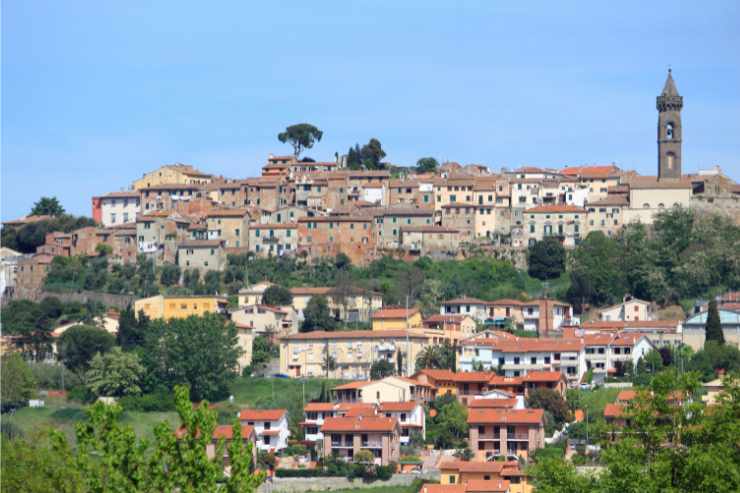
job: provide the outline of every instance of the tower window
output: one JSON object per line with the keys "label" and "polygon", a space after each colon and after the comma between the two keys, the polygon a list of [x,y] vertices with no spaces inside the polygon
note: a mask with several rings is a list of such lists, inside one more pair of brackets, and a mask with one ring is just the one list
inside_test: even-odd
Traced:
{"label": "tower window", "polygon": [[672,140],[674,136],[674,125],[671,121],[666,124],[666,137],[668,140]]}

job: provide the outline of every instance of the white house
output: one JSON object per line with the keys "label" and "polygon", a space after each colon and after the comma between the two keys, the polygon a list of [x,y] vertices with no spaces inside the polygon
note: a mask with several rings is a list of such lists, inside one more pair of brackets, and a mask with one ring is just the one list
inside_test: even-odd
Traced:
{"label": "white house", "polygon": [[641,358],[655,347],[645,335],[637,333],[598,333],[596,334],[584,334],[583,338],[585,345],[585,356],[587,367],[591,369],[596,373],[608,373],[617,372],[617,365],[629,362],[635,365]]}
{"label": "white house", "polygon": [[265,451],[277,451],[287,447],[287,441],[290,434],[288,426],[288,413],[287,409],[245,409],[239,412],[239,419],[242,425],[248,425],[254,427],[257,438],[257,449]]}
{"label": "white house", "polygon": [[462,297],[442,302],[439,314],[446,315],[454,314],[467,315],[479,322],[485,322],[485,320],[489,318],[489,303],[486,301],[470,297]]}
{"label": "white house", "polygon": [[621,303],[598,310],[600,320],[605,321],[627,321],[652,320],[653,316],[651,303],[628,295],[626,295]]}
{"label": "white house", "polygon": [[421,434],[421,438],[425,439],[425,416],[424,409],[420,403],[413,401],[407,401],[405,402],[381,402],[378,407],[378,414],[388,417],[395,417],[399,422],[401,429],[401,436],[400,440],[401,444],[409,444],[411,433],[415,430]]}
{"label": "white house", "polygon": [[140,210],[140,196],[138,191],[125,191],[123,192],[112,192],[100,197],[101,223],[106,227],[136,222],[136,217]]}
{"label": "white house", "polygon": [[346,416],[377,416],[377,406],[373,404],[358,402],[344,402],[336,403],[316,402],[306,403],[304,410],[304,421],[299,424],[303,427],[305,440],[309,442],[322,443],[324,436],[321,428],[326,418]]}

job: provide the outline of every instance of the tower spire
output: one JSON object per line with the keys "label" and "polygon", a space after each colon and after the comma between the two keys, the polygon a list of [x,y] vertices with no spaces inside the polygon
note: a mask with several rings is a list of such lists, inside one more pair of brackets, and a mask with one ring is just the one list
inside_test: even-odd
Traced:
{"label": "tower spire", "polygon": [[667,76],[661,96],[674,97],[679,95],[679,94],[672,76],[672,72],[671,68],[668,68],[668,72]]}

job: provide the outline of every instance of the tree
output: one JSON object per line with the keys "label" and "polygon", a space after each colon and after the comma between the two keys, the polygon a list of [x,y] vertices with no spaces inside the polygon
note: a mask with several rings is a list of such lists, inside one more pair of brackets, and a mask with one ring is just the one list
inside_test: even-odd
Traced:
{"label": "tree", "polygon": [[178,284],[180,280],[181,274],[181,270],[178,264],[164,264],[161,269],[160,278],[160,283],[165,286],[172,286]]}
{"label": "tree", "polygon": [[436,172],[439,165],[438,161],[432,157],[424,157],[417,160],[416,167],[416,171],[419,173],[431,173]]}
{"label": "tree", "polygon": [[707,315],[707,319],[705,329],[706,341],[713,341],[723,345],[725,341],[720,319],[719,312],[716,299],[712,299],[709,303]]}
{"label": "tree", "polygon": [[435,414],[430,412],[427,418],[427,431],[426,436],[427,442],[432,444],[437,448],[445,449],[458,448],[466,448],[468,435],[467,410],[457,399],[454,395],[446,394],[438,397],[430,403],[430,410],[434,410]]}
{"label": "tree", "polygon": [[204,280],[203,290],[204,294],[214,295],[219,293],[221,285],[221,274],[219,271],[211,270],[205,273]]}
{"label": "tree", "polygon": [[447,369],[454,370],[456,353],[455,349],[448,341],[444,341],[443,345],[429,346],[420,352],[416,360],[415,367],[417,372],[425,368],[438,369]]}
{"label": "tree", "polygon": [[4,354],[0,359],[0,389],[0,399],[2,406],[3,412],[9,408],[21,407],[26,404],[28,400],[34,396],[36,389],[36,381],[30,368],[18,352],[17,353]]}
{"label": "tree", "polygon": [[386,377],[394,375],[395,371],[394,365],[390,362],[384,359],[379,359],[374,362],[371,366],[370,372],[370,376],[371,380],[377,380],[382,379]]}
{"label": "tree", "polygon": [[369,170],[382,169],[383,167],[381,161],[386,155],[379,140],[375,138],[371,138],[368,143],[360,149],[360,159],[364,168]]}
{"label": "tree", "polygon": [[138,355],[134,353],[125,353],[119,347],[115,347],[110,351],[104,354],[99,353],[94,356],[86,375],[87,386],[91,393],[97,396],[121,397],[127,395],[136,395],[141,393],[140,381],[144,371],[144,367],[140,362]]}
{"label": "tree", "polygon": [[110,334],[104,330],[94,326],[84,325],[77,325],[66,330],[59,339],[58,344],[58,348],[59,358],[68,369],[81,374],[87,371],[94,356],[98,353],[105,353],[111,349],[115,343],[115,338]]}
{"label": "tree", "polygon": [[265,336],[256,336],[253,341],[252,350],[252,361],[250,367],[251,370],[263,368],[272,358],[279,357],[279,351],[277,346],[271,343],[269,338]]}
{"label": "tree", "polygon": [[545,388],[535,389],[530,391],[527,398],[527,407],[543,409],[552,415],[556,425],[559,429],[564,423],[569,422],[572,418],[568,405],[561,395],[556,390]]}
{"label": "tree", "polygon": [[579,475],[573,465],[557,458],[548,458],[535,465],[532,469],[532,474],[537,493],[589,493],[594,490],[593,486],[594,481],[588,476]]}
{"label": "tree", "polygon": [[306,123],[302,123],[289,126],[282,132],[278,134],[279,141],[283,143],[289,142],[293,147],[296,160],[303,150],[312,148],[315,142],[320,141],[324,133],[313,125]]}
{"label": "tree", "polygon": [[141,311],[137,318],[131,305],[129,305],[120,313],[119,322],[119,326],[117,336],[117,342],[124,350],[128,350],[137,347],[141,346],[144,342],[149,323],[148,317]]}
{"label": "tree", "polygon": [[282,306],[292,305],[293,299],[290,290],[282,286],[276,285],[272,285],[265,290],[262,297],[262,302],[267,305]]}
{"label": "tree", "polygon": [[35,216],[47,215],[52,216],[61,216],[66,212],[56,197],[43,197],[34,204],[30,215]]}
{"label": "tree", "polygon": [[728,373],[735,373],[740,372],[740,351],[736,346],[725,344],[720,344],[715,341],[708,341],[701,350],[697,351],[691,358],[688,365],[688,369],[692,371],[698,372],[702,379],[709,380],[715,378],[718,370],[722,370]]}
{"label": "tree", "polygon": [[317,330],[325,330],[330,331],[335,329],[336,325],[336,321],[331,315],[327,300],[324,296],[312,296],[303,312],[304,316],[304,320],[301,326],[301,331],[305,332]]}
{"label": "tree", "polygon": [[201,317],[193,316],[183,319],[161,320],[151,321],[144,345],[139,352],[148,380],[145,385],[151,389],[158,387],[170,388],[175,385],[182,384],[188,385],[193,399],[197,401],[204,399],[220,399],[228,395],[228,385],[236,376],[237,361],[242,351],[239,349],[236,328],[233,323],[225,321],[219,314],[207,314]]}
{"label": "tree", "polygon": [[538,241],[529,247],[527,256],[528,260],[528,271],[529,275],[543,281],[559,277],[565,270],[565,250],[561,242],[555,237],[545,237],[542,241]]}
{"label": "tree", "polygon": [[570,302],[582,310],[585,305],[590,303],[598,306],[613,302],[622,298],[625,292],[624,277],[619,260],[621,253],[616,241],[606,236],[600,231],[590,233],[573,251],[570,274],[571,278],[571,285],[566,296]]}

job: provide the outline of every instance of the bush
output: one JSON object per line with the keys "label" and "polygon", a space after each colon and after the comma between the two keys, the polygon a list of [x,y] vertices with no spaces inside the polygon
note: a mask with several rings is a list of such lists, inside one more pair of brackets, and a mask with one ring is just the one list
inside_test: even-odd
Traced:
{"label": "bush", "polygon": [[175,410],[175,403],[173,394],[164,390],[138,396],[131,395],[122,397],[119,402],[125,411],[148,412],[166,412]]}
{"label": "bush", "polygon": [[96,396],[90,392],[86,386],[82,385],[78,385],[68,390],[68,399],[70,400],[77,401],[83,403],[90,403],[95,402]]}
{"label": "bush", "polygon": [[376,469],[376,475],[378,480],[385,481],[389,480],[392,476],[396,469],[396,464],[392,463],[386,466],[378,466],[374,469]]}
{"label": "bush", "polygon": [[64,374],[64,389],[78,386],[82,383],[78,375],[68,370],[62,364],[53,364],[37,362],[29,362],[29,366],[37,382],[40,389],[49,390],[62,390],[62,371]]}
{"label": "bush", "polygon": [[318,469],[275,469],[275,477],[297,477],[308,478],[317,477],[344,476],[340,475],[331,474],[328,470],[322,469],[316,468]]}
{"label": "bush", "polygon": [[303,456],[308,454],[308,450],[306,446],[301,444],[294,444],[290,445],[281,451],[283,456]]}

